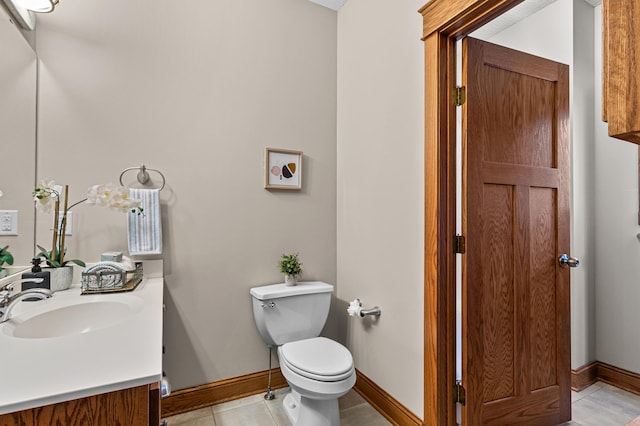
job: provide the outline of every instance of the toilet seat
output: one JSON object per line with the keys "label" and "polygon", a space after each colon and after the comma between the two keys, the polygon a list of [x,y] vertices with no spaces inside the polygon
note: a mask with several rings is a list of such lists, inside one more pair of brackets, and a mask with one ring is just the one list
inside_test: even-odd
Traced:
{"label": "toilet seat", "polygon": [[314,338],[291,342],[287,343],[281,347],[280,354],[280,362],[285,363],[287,367],[297,374],[310,379],[325,382],[334,382],[343,380],[353,375],[354,369],[352,354],[342,345],[332,340],[322,337]]}

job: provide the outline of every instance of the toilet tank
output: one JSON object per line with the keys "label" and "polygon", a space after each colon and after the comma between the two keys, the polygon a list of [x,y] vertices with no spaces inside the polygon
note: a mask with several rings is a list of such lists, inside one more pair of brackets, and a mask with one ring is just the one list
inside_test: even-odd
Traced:
{"label": "toilet tank", "polygon": [[299,283],[295,286],[288,286],[284,284],[277,284],[251,288],[250,293],[252,297],[254,319],[259,332],[267,345],[272,346],[278,346],[291,341],[295,341],[319,336],[327,319],[329,311],[333,286],[322,282],[311,281]]}

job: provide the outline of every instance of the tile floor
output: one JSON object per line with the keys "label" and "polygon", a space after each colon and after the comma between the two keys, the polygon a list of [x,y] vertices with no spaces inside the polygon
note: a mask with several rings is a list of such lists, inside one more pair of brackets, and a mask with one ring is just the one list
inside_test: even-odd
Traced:
{"label": "tile floor", "polygon": [[566,426],[623,426],[632,420],[640,416],[640,396],[631,393],[601,382],[598,382],[580,392],[572,392],[572,422],[567,423]]}
{"label": "tile floor", "polygon": [[[197,410],[168,418],[168,426],[290,426],[282,405],[282,400],[288,389],[275,390],[276,398],[266,402],[261,394]],[[640,415],[640,396],[625,391],[599,382],[580,392],[572,392],[572,421],[561,426],[623,426]],[[342,426],[379,426],[391,424],[359,395],[353,390],[340,399],[340,414]]]}
{"label": "tile floor", "polygon": [[[169,426],[291,426],[281,402],[289,389],[285,388],[274,391],[275,399],[269,401],[265,401],[262,394],[252,396],[237,400],[208,407],[167,418]],[[360,425],[375,426],[392,425],[359,395],[352,390],[339,400],[340,410],[340,415],[342,426],[356,426]]]}

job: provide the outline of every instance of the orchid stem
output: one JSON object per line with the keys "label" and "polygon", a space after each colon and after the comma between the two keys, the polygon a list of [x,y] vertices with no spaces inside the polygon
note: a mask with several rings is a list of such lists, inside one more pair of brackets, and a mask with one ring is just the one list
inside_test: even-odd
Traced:
{"label": "orchid stem", "polygon": [[65,188],[64,205],[63,214],[61,226],[60,245],[59,262],[61,266],[64,259],[64,252],[66,232],[66,223],[68,207],[68,194],[69,186],[65,184]]}
{"label": "orchid stem", "polygon": [[[56,198],[54,212],[54,229],[53,236],[52,249],[51,254],[49,258],[51,260],[55,260],[56,258],[56,252],[58,233],[59,206],[59,198]],[[54,265],[49,265],[52,266]]]}

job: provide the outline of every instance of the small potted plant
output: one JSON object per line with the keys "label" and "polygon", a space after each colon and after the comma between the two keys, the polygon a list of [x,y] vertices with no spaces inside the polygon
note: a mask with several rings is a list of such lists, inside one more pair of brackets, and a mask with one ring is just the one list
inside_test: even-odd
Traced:
{"label": "small potted plant", "polygon": [[296,254],[283,254],[280,259],[279,266],[280,272],[285,275],[285,284],[291,286],[296,285],[298,276],[302,275],[302,264],[299,260],[297,252]]}
{"label": "small potted plant", "polygon": [[9,265],[12,265],[14,261],[13,255],[9,252],[8,247],[10,246],[6,246],[2,248],[0,248],[0,278],[4,277],[4,276],[8,275],[7,271],[3,266],[5,263]]}

